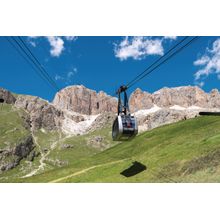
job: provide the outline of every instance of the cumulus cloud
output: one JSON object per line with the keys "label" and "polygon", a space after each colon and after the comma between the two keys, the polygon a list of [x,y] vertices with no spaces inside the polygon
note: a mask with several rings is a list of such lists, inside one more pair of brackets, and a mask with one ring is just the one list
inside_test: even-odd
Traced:
{"label": "cumulus cloud", "polygon": [[67,85],[71,83],[73,79],[73,78],[78,71],[77,68],[73,68],[73,69],[62,76],[58,74],[55,75],[55,80],[57,81],[61,81],[65,83]]}
{"label": "cumulus cloud", "polygon": [[136,60],[140,60],[150,55],[158,55],[162,56],[164,53],[163,42],[167,39],[171,39],[175,41],[176,37],[165,37],[155,38],[153,39],[149,37],[142,37],[138,36],[140,37],[125,37],[121,42],[117,44],[115,42],[114,46],[114,50],[115,56],[121,60],[127,60],[128,58],[132,58]]}
{"label": "cumulus cloud", "polygon": [[211,74],[216,74],[218,79],[220,78],[220,38],[216,40],[215,40],[213,44],[211,49],[207,48],[205,54],[195,61],[194,60],[194,65],[197,66],[201,67],[200,68],[194,75],[195,79],[195,81],[197,84],[199,80],[203,80],[209,76]]}
{"label": "cumulus cloud", "polygon": [[64,49],[64,42],[61,37],[57,37],[51,36],[50,37],[46,37],[48,40],[51,47],[50,52],[51,55],[55,57],[59,57]]}
{"label": "cumulus cloud", "polygon": [[195,61],[194,60],[194,65],[197,66],[199,66],[207,64],[210,60],[210,58],[206,55],[203,56],[199,59]]}
{"label": "cumulus cloud", "polygon": [[[43,38],[46,38],[50,45],[50,53],[52,57],[58,57],[62,54],[65,49],[65,44],[64,40],[69,41],[76,41],[78,37],[74,36],[66,36],[62,37],[56,36],[46,36]],[[37,46],[36,41],[39,37],[33,36],[29,37],[28,38],[28,42],[34,47],[36,47]]]}

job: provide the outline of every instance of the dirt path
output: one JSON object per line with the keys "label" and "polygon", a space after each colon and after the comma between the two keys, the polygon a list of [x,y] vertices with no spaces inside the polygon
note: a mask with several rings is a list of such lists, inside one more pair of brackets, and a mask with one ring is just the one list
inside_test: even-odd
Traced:
{"label": "dirt path", "polygon": [[[51,151],[49,151],[45,154],[42,153],[42,150],[41,153],[42,156],[39,162],[40,162],[40,164],[38,168],[32,171],[24,176],[20,177],[23,178],[25,178],[30,177],[34,175],[39,171],[44,168],[45,164],[44,161],[47,155],[48,155],[47,153]],[[39,147],[40,150],[41,148],[38,142],[36,137],[33,132],[32,130],[31,133],[35,144]]]}
{"label": "dirt path", "polygon": [[124,160],[120,160],[107,163],[103,164],[101,164],[93,166],[90,167],[74,173],[64,177],[60,178],[54,180],[49,182],[50,183],[57,183],[72,177],[85,173],[93,169],[104,166],[111,165],[118,163],[120,163],[129,159],[122,159]]}
{"label": "dirt path", "polygon": [[[22,177],[23,178],[31,177],[32,176],[37,174],[40,170],[44,170],[44,168],[46,165],[45,161],[48,155],[50,154],[51,150],[53,150],[59,142],[63,141],[64,140],[70,136],[66,136],[63,138],[61,138],[61,134],[59,134],[59,139],[52,144],[49,149],[46,153],[43,153],[41,150],[41,154],[42,156],[39,162],[40,162],[40,164],[37,169],[34,170]],[[41,147],[38,142],[36,137],[33,132],[32,130],[32,136],[35,144],[41,149]]]}

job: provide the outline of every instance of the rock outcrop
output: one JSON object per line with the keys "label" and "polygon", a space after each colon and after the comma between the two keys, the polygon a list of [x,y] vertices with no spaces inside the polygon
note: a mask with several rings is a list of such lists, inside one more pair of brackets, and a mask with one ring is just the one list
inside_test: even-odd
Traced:
{"label": "rock outcrop", "polygon": [[[155,105],[162,108],[165,108],[177,105],[180,106],[185,107],[196,106],[205,108],[212,107],[218,107],[217,103],[220,98],[220,94],[216,91],[211,92],[213,93],[208,94],[203,91],[203,90],[196,86],[183,86],[185,87],[167,88],[163,88],[152,94],[147,93],[142,91],[139,89],[137,89],[131,94],[130,99],[130,108],[132,112],[134,112],[143,109],[147,109],[151,108]],[[210,99],[210,96],[212,96],[212,99]],[[219,105],[220,107],[220,102]]]}
{"label": "rock outcrop", "polygon": [[108,112],[110,113],[101,114],[96,118],[92,124],[91,128],[89,128],[89,132],[91,132],[102,128],[106,126],[112,126],[112,123],[116,117],[116,114],[114,113]]}
{"label": "rock outcrop", "polygon": [[183,86],[185,87],[168,88],[164,88],[152,94],[154,104],[155,104],[160,107],[170,107],[176,105],[182,106],[183,107],[196,106],[203,107],[207,107],[208,101],[208,94],[206,94],[203,90],[196,86],[192,87],[193,86]]}
{"label": "rock outcrop", "polygon": [[208,99],[209,99],[208,104],[209,102],[209,107],[212,108],[220,108],[220,94],[218,90],[217,89],[213,89],[210,93]]}
{"label": "rock outcrop", "polygon": [[16,99],[12,94],[12,93],[7,90],[6,90],[2,88],[0,88],[0,98],[2,101],[3,102],[9,104],[14,104],[16,100]]}
{"label": "rock outcrop", "polygon": [[137,116],[139,127],[139,131],[143,131],[150,130],[159,126],[176,122],[196,117],[199,115],[199,111],[198,110],[194,110],[188,111],[190,110],[183,111],[177,110],[173,110],[166,108],[167,109],[162,109],[155,112],[141,117]]}
{"label": "rock outcrop", "polygon": [[22,159],[27,157],[34,148],[35,146],[34,147],[32,136],[30,135],[31,136],[27,136],[24,140],[19,143],[14,147],[10,147],[2,149],[0,152],[0,171],[6,171],[12,169],[17,166]]}
{"label": "rock outcrop", "polygon": [[[136,89],[131,95],[129,100],[129,104],[131,112],[135,112],[139,110],[146,109],[150,109],[156,105],[157,106],[163,108],[168,108],[174,106],[180,106],[186,108],[191,106],[195,106],[203,108],[220,108],[220,93],[216,89],[211,91],[210,93],[206,93],[200,88],[196,86],[182,86],[184,87],[167,88],[163,88],[151,94],[140,89]],[[106,93],[102,92],[97,93],[96,91],[88,89],[81,85],[82,86],[70,86],[64,89],[57,93],[53,101],[53,105],[57,108],[75,112],[82,114],[89,115],[95,115],[100,113],[109,112],[117,112],[117,99],[107,95]]]}
{"label": "rock outcrop", "polygon": [[135,112],[141,109],[149,109],[153,107],[154,106],[153,97],[151,94],[141,90],[138,88],[131,94],[129,102],[131,112]]}
{"label": "rock outcrop", "polygon": [[42,128],[45,128],[49,130],[55,130],[60,128],[62,123],[63,118],[64,120],[63,113],[63,112],[59,110],[52,105],[46,101],[40,98],[32,96],[23,95],[19,95],[15,103],[15,107],[22,108],[29,113],[30,117],[30,121],[31,125],[34,130]]}
{"label": "rock outcrop", "polygon": [[94,115],[105,112],[116,112],[117,106],[117,99],[114,98],[101,91],[97,93],[96,91],[92,90],[89,89],[81,85],[76,85],[78,86],[70,86],[63,89],[55,95],[55,97],[53,101],[54,106],[55,106],[59,109],[64,109],[75,112],[88,115]]}

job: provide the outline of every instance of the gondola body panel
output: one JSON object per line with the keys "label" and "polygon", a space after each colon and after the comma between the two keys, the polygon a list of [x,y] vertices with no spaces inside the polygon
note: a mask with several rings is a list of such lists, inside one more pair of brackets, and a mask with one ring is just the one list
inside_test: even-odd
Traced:
{"label": "gondola body panel", "polygon": [[114,141],[122,141],[129,140],[135,137],[138,133],[138,126],[137,121],[135,117],[130,115],[118,115],[115,120],[113,124],[112,131],[112,137]]}

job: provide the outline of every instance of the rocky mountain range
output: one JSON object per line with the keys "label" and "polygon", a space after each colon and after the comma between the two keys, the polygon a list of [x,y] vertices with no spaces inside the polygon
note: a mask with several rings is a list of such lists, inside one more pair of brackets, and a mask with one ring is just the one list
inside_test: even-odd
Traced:
{"label": "rocky mountain range", "polygon": [[[217,111],[220,106],[220,94],[216,88],[209,93],[205,92],[197,86],[182,86],[184,87],[168,88],[163,88],[151,94],[140,89],[136,89],[131,95],[129,100],[130,112],[135,114],[139,123],[139,130],[143,131],[157,127],[168,123],[172,123],[177,121],[195,117],[198,116],[199,112],[203,110],[212,111]],[[117,109],[117,100],[103,92],[98,93],[82,86],[72,86],[64,89],[57,93],[52,103],[56,108],[64,111],[64,120],[63,127],[67,132],[75,129],[65,129],[71,122],[68,115],[79,113],[87,116],[81,116],[81,124],[87,127],[97,126],[97,120],[94,119],[98,116],[103,115],[108,111],[113,117]],[[82,123],[82,121],[87,121],[87,123]]]}
{"label": "rocky mountain range", "polygon": [[220,106],[220,95],[217,89],[213,89],[210,93],[205,93],[203,90],[196,86],[182,86],[184,87],[168,88],[163,88],[151,94],[147,92],[136,89],[132,94],[130,98],[130,107],[132,112],[134,112],[143,109],[147,109],[151,108],[155,105],[162,108],[166,108],[171,107],[177,105],[185,108],[188,107],[193,106],[197,106],[203,108],[219,108]]}
{"label": "rocky mountain range", "polygon": [[[50,130],[61,130],[65,133],[76,135],[77,134],[83,134],[95,127],[100,126],[96,124],[100,122],[100,118],[107,113],[113,118],[117,110],[117,99],[108,95],[102,91],[98,92],[87,88],[81,85],[67,87],[58,92],[51,103],[38,97],[23,95],[19,95],[15,97],[12,93],[4,89],[0,89],[0,98],[4,99],[5,103],[13,104],[15,107],[24,109],[28,113],[29,117],[26,121],[29,121],[30,125],[34,130],[42,128]],[[220,106],[220,93],[216,88],[209,93],[205,92],[197,86],[182,86],[184,87],[168,88],[163,88],[151,94],[140,89],[136,89],[130,96],[129,103],[131,112],[135,114],[139,122],[140,130],[147,130],[164,124],[194,117],[198,115],[199,111],[203,110],[216,111]]]}

